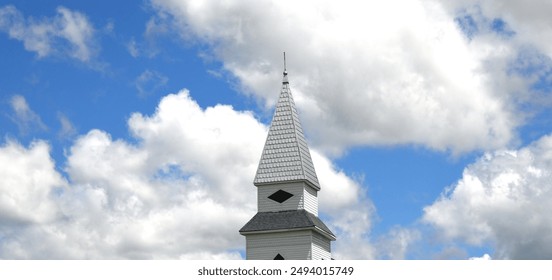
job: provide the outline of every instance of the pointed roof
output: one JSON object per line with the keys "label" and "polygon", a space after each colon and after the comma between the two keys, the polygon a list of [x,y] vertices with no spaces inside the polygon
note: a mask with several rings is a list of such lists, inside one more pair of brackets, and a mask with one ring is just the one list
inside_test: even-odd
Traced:
{"label": "pointed roof", "polygon": [[262,154],[254,181],[254,185],[258,186],[260,185],[294,181],[304,181],[319,191],[320,187],[317,177],[299,119],[288,81],[287,71],[284,71],[283,76],[282,88]]}

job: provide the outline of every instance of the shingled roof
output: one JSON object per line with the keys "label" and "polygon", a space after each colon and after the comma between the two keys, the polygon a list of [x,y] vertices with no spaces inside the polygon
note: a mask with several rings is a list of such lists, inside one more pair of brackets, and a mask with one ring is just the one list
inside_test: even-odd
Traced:
{"label": "shingled roof", "polygon": [[282,88],[269,131],[262,154],[254,181],[257,186],[265,184],[293,181],[305,181],[319,191],[320,187],[311,158],[309,149],[306,142],[292,95],[287,77],[287,72],[284,72]]}
{"label": "shingled roof", "polygon": [[259,212],[246,224],[239,231],[241,234],[262,231],[288,230],[293,229],[315,229],[317,228],[331,237],[335,241],[335,236],[331,231],[318,217],[311,213],[304,210],[289,210],[291,211],[269,212]]}

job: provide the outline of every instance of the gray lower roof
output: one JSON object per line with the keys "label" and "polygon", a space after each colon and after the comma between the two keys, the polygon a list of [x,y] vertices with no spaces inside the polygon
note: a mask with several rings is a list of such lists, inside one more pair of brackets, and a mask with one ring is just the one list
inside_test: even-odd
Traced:
{"label": "gray lower roof", "polygon": [[331,236],[335,239],[335,235],[331,231],[317,216],[304,210],[289,210],[291,211],[269,212],[259,212],[247,223],[240,229],[239,233],[249,233],[259,231],[267,231],[291,229],[307,229],[316,227]]}

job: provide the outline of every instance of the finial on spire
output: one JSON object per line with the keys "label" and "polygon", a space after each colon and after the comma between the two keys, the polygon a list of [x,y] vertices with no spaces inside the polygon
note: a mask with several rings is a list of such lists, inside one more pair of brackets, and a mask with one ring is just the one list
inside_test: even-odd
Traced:
{"label": "finial on spire", "polygon": [[286,52],[283,52],[284,60],[284,70],[283,74],[286,75],[287,75],[286,59],[285,53]]}
{"label": "finial on spire", "polygon": [[287,71],[286,62],[285,52],[283,52],[284,56],[284,63],[283,80],[283,84],[288,84],[289,82],[288,83],[287,73],[288,75]]}

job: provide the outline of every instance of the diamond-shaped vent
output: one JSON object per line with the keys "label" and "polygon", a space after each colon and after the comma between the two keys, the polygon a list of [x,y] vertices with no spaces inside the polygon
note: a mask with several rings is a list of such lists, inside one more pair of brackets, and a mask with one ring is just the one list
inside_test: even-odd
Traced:
{"label": "diamond-shaped vent", "polygon": [[277,254],[274,258],[274,260],[285,260],[283,256],[279,254]]}
{"label": "diamond-shaped vent", "polygon": [[284,202],[293,196],[294,195],[290,193],[282,190],[278,190],[278,191],[269,196],[268,197],[268,198],[280,203],[282,203]]}

